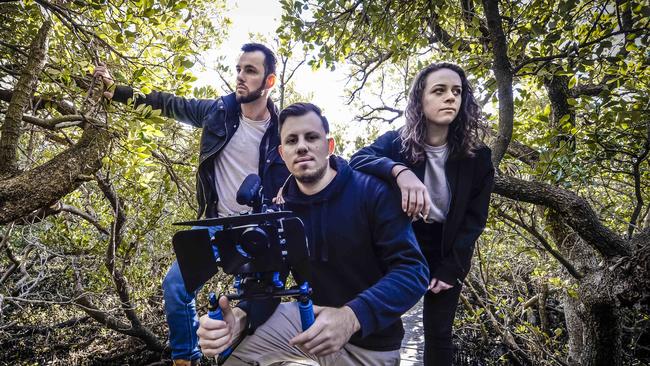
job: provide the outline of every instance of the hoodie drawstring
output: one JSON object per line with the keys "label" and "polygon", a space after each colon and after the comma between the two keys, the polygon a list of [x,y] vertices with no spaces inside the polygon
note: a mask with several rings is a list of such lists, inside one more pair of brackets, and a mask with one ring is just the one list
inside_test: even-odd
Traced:
{"label": "hoodie drawstring", "polygon": [[325,227],[328,210],[328,206],[327,201],[324,201],[322,206],[321,217],[320,228],[322,244],[320,247],[321,251],[321,259],[324,263],[328,261],[329,253],[328,254],[329,244],[327,238]]}

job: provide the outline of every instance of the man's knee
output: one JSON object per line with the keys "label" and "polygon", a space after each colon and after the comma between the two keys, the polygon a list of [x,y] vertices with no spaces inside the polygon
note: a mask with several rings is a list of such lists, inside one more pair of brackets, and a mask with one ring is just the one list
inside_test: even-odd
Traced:
{"label": "man's knee", "polygon": [[173,263],[168,270],[162,282],[163,292],[172,291],[179,285],[179,279],[182,285],[182,276],[180,276],[180,272],[178,271],[178,267]]}
{"label": "man's knee", "polygon": [[165,276],[162,283],[163,293],[163,297],[166,302],[178,302],[187,303],[193,300],[192,294],[188,293],[185,287],[183,279],[178,266],[176,262],[174,262]]}

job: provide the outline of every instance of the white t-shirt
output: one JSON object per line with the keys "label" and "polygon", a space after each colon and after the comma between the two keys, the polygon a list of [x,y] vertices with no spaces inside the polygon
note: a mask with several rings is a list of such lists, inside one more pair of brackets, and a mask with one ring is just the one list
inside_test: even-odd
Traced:
{"label": "white t-shirt", "polygon": [[445,165],[448,155],[448,147],[447,144],[437,147],[426,145],[424,148],[426,153],[427,159],[425,172],[424,183],[429,192],[432,204],[427,218],[427,222],[445,222],[449,209],[451,195],[448,184],[445,171]]}
{"label": "white t-shirt", "polygon": [[262,121],[254,121],[240,115],[240,124],[231,139],[215,159],[215,173],[216,191],[219,198],[217,208],[218,216],[227,216],[240,213],[244,211],[248,212],[252,209],[247,206],[241,205],[236,202],[236,193],[244,179],[250,174],[254,173],[258,174],[259,156],[259,146],[266,130],[270,122],[270,117]]}

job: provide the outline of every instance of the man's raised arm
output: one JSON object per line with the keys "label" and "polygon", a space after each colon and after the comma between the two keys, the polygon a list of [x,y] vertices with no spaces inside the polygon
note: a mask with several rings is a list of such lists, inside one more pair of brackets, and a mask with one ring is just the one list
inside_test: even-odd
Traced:
{"label": "man's raised arm", "polygon": [[109,99],[122,103],[127,103],[129,99],[133,100],[134,106],[145,104],[156,110],[161,110],[162,115],[200,128],[204,126],[206,118],[217,110],[217,104],[216,100],[206,99],[188,99],[176,96],[170,93],[154,91],[145,95],[134,95],[134,89],[129,86],[117,85],[111,75],[108,69],[103,63],[94,68],[93,75],[101,77],[106,89],[104,96]]}

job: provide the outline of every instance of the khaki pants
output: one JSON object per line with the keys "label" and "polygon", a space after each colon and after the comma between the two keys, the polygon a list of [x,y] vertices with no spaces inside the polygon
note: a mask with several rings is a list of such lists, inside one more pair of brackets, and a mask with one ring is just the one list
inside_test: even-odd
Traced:
{"label": "khaki pants", "polygon": [[289,345],[289,340],[302,331],[301,322],[297,302],[281,303],[272,316],[250,336],[246,337],[229,358],[225,365],[230,366],[280,366],[296,365],[323,366],[398,366],[400,361],[400,350],[388,351],[384,352],[367,350],[348,343],[339,351],[325,357],[319,357],[302,352],[299,348]]}

